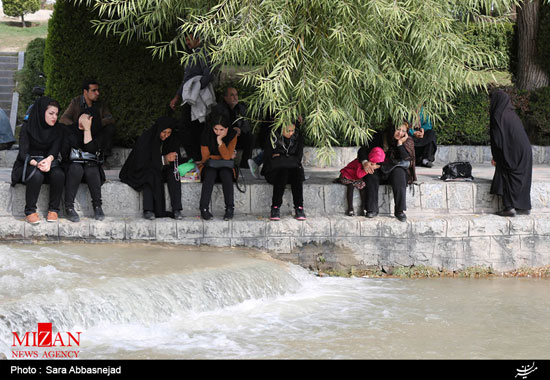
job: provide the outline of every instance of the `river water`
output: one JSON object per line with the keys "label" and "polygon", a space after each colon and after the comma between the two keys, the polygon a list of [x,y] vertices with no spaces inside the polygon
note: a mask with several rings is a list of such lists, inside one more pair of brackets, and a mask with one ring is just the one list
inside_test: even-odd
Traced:
{"label": "river water", "polygon": [[36,331],[38,322],[52,323],[54,332],[80,332],[79,359],[249,358],[452,359],[550,359],[550,284],[549,280],[496,278],[484,279],[437,279],[415,280],[352,278],[320,278],[300,267],[274,260],[259,252],[233,249],[193,248],[140,244],[74,244],[45,245],[0,245],[0,350],[8,359],[13,357],[12,334]]}

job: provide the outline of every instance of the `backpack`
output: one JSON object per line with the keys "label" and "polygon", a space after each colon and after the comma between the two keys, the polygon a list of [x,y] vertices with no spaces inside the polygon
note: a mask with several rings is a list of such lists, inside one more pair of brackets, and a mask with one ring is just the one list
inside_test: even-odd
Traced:
{"label": "backpack", "polygon": [[472,167],[470,163],[466,161],[460,161],[458,162],[453,162],[448,164],[443,167],[443,171],[442,175],[439,179],[446,181],[458,180],[471,181],[474,179],[472,175]]}

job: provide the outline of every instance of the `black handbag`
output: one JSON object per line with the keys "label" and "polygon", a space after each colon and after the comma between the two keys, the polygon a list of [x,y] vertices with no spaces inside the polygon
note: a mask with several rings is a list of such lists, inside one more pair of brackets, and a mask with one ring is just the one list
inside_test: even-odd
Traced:
{"label": "black handbag", "polygon": [[271,159],[271,168],[274,169],[280,169],[282,168],[287,169],[291,169],[298,168],[300,165],[296,156],[290,156],[281,155]]}
{"label": "black handbag", "polygon": [[472,165],[468,162],[458,161],[460,162],[453,162],[448,164],[443,167],[443,172],[440,178],[442,180],[449,181],[456,180],[471,181],[474,179],[472,175]]}
{"label": "black handbag", "polygon": [[221,160],[223,159],[216,160],[212,159],[208,159],[205,163],[205,167],[208,167],[216,169],[224,168],[228,168],[233,169],[234,167],[234,161],[232,160]]}
{"label": "black handbag", "polygon": [[70,162],[79,163],[92,163],[103,164],[103,155],[99,152],[93,153],[85,152],[80,149],[75,148],[71,148],[69,159]]}
{"label": "black handbag", "polygon": [[[27,155],[25,159],[23,167],[23,171],[21,180],[23,184],[26,184],[32,177],[36,172],[38,170],[38,166],[34,166],[30,174],[27,177],[26,173],[29,162],[34,159],[37,163],[37,164],[45,158],[42,156],[33,156]],[[50,168],[53,168],[59,165],[59,161],[58,159],[54,159],[50,164]]]}

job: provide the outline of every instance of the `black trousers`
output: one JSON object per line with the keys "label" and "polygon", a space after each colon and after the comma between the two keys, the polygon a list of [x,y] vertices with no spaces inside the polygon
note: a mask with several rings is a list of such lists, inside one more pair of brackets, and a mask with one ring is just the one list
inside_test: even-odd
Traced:
{"label": "black trousers", "polygon": [[65,185],[65,209],[74,208],[74,202],[80,183],[82,183],[82,179],[84,179],[88,186],[92,200],[93,207],[97,207],[102,205],[101,192],[101,175],[99,166],[92,164],[71,163],[67,170]]}
{"label": "black trousers", "polygon": [[288,169],[290,168],[282,168],[280,169],[276,169],[270,178],[272,178],[273,188],[272,203],[272,207],[281,207],[286,184],[290,184],[293,197],[294,208],[303,207],[303,184],[301,177],[300,168]]}
{"label": "black trousers", "polygon": [[201,123],[196,120],[191,122],[191,106],[185,103],[182,107],[182,116],[179,134],[179,139],[180,143],[184,148],[186,152],[187,158],[191,158],[195,161],[200,161],[202,158],[200,146],[201,144],[201,137],[206,123]]}
{"label": "black trousers", "polygon": [[401,212],[406,210],[406,197],[407,173],[405,169],[400,167],[397,167],[392,170],[387,179],[384,179],[380,170],[376,170],[373,174],[369,174],[362,178],[366,184],[363,193],[365,197],[363,203],[368,212],[379,212],[378,192],[380,184],[388,184],[392,187],[395,206],[395,213]]}
{"label": "black trousers", "polygon": [[[171,205],[172,211],[178,211],[182,210],[181,193],[181,182],[176,180],[173,171],[173,167],[168,165],[164,167],[161,174],[163,183],[167,183],[168,191],[170,198]],[[154,191],[148,183],[143,186],[143,211],[154,211],[156,210],[154,202]]]}
{"label": "black trousers", "polygon": [[248,159],[250,159],[252,154],[253,141],[253,137],[252,133],[246,133],[240,135],[237,140],[236,150],[242,150],[242,154],[240,162],[240,168],[248,168]]}
{"label": "black trousers", "polygon": [[211,199],[213,188],[217,178],[219,178],[222,184],[225,206],[228,207],[234,207],[233,171],[231,168],[221,168],[217,169],[208,167],[204,167],[201,172],[202,186],[200,201],[200,209],[208,209]]}
{"label": "black trousers", "polygon": [[421,164],[422,160],[426,159],[433,162],[435,158],[435,154],[437,150],[436,135],[434,130],[428,130],[424,132],[424,137],[421,139],[413,138],[415,146],[415,155],[417,164]]}
{"label": "black trousers", "polygon": [[[34,174],[27,182],[25,195],[26,203],[24,213],[28,215],[35,213],[37,209],[37,203],[41,187],[43,183],[49,183],[50,187],[48,211],[59,212],[61,199],[65,180],[65,173],[58,165],[47,172],[43,172],[37,169]],[[35,168],[29,165],[27,169],[28,174]]]}

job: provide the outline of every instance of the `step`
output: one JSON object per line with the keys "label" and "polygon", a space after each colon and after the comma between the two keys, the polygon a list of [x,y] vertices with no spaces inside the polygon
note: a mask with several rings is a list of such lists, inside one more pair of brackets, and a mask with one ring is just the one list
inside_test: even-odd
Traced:
{"label": "step", "polygon": [[0,78],[13,78],[16,71],[17,66],[14,70],[0,70]]}
{"label": "step", "polygon": [[0,54],[0,63],[13,64],[15,64],[17,67],[18,61],[18,55],[19,54],[15,53],[11,55],[4,55]]}
{"label": "step", "polygon": [[0,61],[0,71],[13,71],[17,70],[18,66],[18,62],[17,59],[13,61],[15,62],[11,62],[11,60],[8,62],[4,62]]}
{"label": "step", "polygon": [[6,77],[4,78],[0,77],[0,86],[9,86],[13,87],[15,84],[14,78],[12,77]]}
{"label": "step", "polygon": [[13,95],[13,93],[8,93],[0,92],[0,101],[9,101],[11,102]]}
{"label": "step", "polygon": [[[457,215],[494,213],[501,209],[500,198],[489,194],[493,168],[485,166],[475,166],[473,172],[476,179],[472,182],[445,182],[438,179],[441,173],[441,167],[419,169],[418,182],[407,188],[407,213],[426,215]],[[346,187],[333,181],[339,172],[306,169],[306,174],[311,177],[304,183],[305,210],[308,215],[343,215],[347,209],[346,194]],[[143,214],[141,194],[118,180],[118,170],[106,170],[107,181],[102,187],[103,208],[106,215],[114,217],[138,217]],[[272,186],[263,180],[253,179],[248,170],[243,170],[247,190],[243,194],[235,188],[234,197],[236,215],[250,215],[268,216],[272,195]],[[5,168],[0,170],[0,216],[23,216],[25,201],[25,186],[20,184],[10,188],[10,169]],[[532,208],[538,212],[550,212],[550,167],[535,167],[531,192]],[[201,189],[201,183],[182,183],[181,195],[184,216],[197,216]],[[84,216],[93,216],[90,196],[86,185],[82,184],[79,189],[74,207]],[[392,215],[394,211],[393,195],[390,186],[381,186],[379,191],[380,213],[384,215]],[[214,215],[223,215],[224,205],[221,185],[217,184],[214,189],[211,208]],[[283,215],[291,215],[293,210],[291,193],[289,188],[285,193],[281,210]],[[45,214],[47,210],[48,198],[48,186],[44,185],[39,198],[38,206],[40,213]],[[355,190],[354,201],[356,215],[361,215],[361,205],[359,192]],[[170,205],[168,194],[166,190],[166,204]]]}

